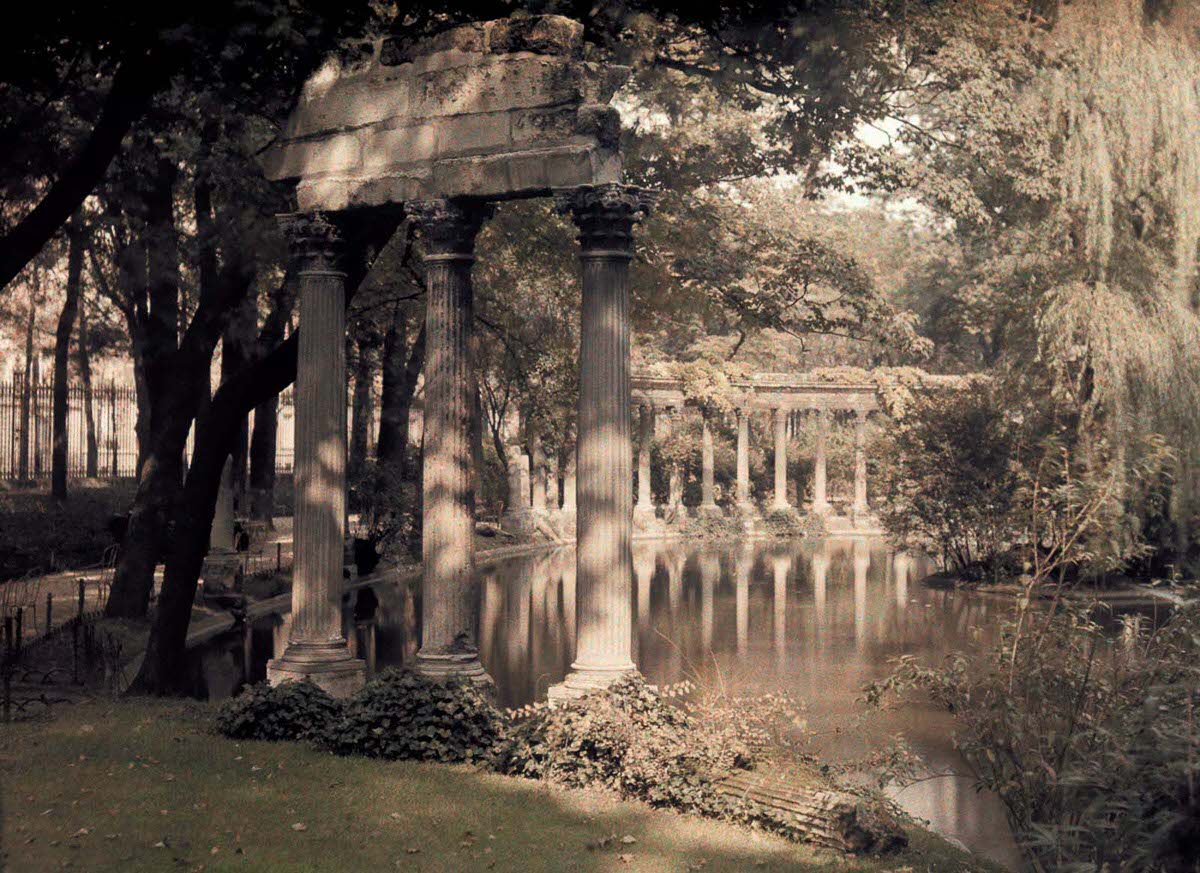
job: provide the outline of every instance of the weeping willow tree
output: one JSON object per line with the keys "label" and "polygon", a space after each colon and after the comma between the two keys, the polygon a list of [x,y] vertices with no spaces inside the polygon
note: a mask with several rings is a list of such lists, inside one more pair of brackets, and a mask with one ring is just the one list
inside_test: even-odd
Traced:
{"label": "weeping willow tree", "polygon": [[1128,451],[1149,433],[1161,434],[1174,450],[1174,483],[1170,496],[1176,547],[1183,546],[1198,505],[1200,475],[1200,299],[1196,265],[1200,235],[1200,57],[1189,25],[1163,12],[1167,4],[1148,4],[1142,0],[1078,0],[1059,9],[1049,35],[1051,56],[1057,60],[1028,92],[1034,111],[1059,125],[1060,201],[1054,214],[1073,264],[1070,281],[1050,286],[1037,313],[1041,358],[1057,371],[1059,388],[1070,390],[1079,407],[1081,431],[1106,440],[1117,460],[1129,464]]}
{"label": "weeping willow tree", "polygon": [[[839,162],[873,189],[915,195],[939,215],[961,254],[950,282],[935,290],[938,312],[954,311],[970,335],[983,336],[998,349],[996,369],[1024,395],[1054,409],[1056,426],[1067,428],[1076,464],[1127,474],[1116,490],[1127,524],[1114,537],[1148,536],[1174,552],[1200,539],[1200,403],[1200,284],[1196,271],[1200,237],[1200,48],[1194,3],[1163,0],[958,0],[926,7],[897,28],[895,57],[909,78],[878,125],[888,141],[848,145]],[[1134,471],[1144,472],[1142,447],[1153,434],[1170,447],[1168,468],[1151,482],[1135,482]],[[1156,509],[1155,495],[1166,499],[1166,524]]]}

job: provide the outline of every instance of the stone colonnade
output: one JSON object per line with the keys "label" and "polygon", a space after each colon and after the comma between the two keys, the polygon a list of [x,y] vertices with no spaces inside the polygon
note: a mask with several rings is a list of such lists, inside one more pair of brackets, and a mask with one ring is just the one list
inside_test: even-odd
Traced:
{"label": "stone colonnade", "polygon": [[[773,433],[773,490],[765,506],[774,512],[794,509],[788,497],[788,462],[789,422],[794,413],[806,413],[815,438],[813,492],[808,511],[816,515],[830,515],[833,511],[828,492],[827,440],[835,413],[844,412],[853,416],[854,440],[854,485],[850,516],[867,520],[871,510],[868,497],[866,433],[867,417],[874,409],[861,406],[841,407],[821,406],[805,410],[785,407],[761,411]],[[682,411],[679,404],[665,405],[643,400],[639,402],[641,429],[639,443],[637,516],[653,517],[655,508],[650,484],[652,479],[651,446],[657,420],[664,415],[670,423],[667,433],[680,426]],[[747,406],[736,410],[736,485],[734,509],[744,515],[756,507],[751,495],[749,456],[751,436],[750,421],[759,408]],[[715,498],[712,417],[701,410],[701,502],[698,509],[701,514],[722,512]],[[682,474],[675,464],[667,473],[669,485],[662,513],[687,513],[687,508],[682,506]]]}
{"label": "stone colonnade", "polygon": [[[552,690],[552,697],[573,696],[634,671],[630,609],[633,529],[628,269],[633,251],[633,228],[651,210],[653,195],[635,187],[612,183],[557,191],[555,206],[578,226],[582,280],[580,379],[576,459],[563,487],[563,506],[577,506],[576,657],[566,681]],[[422,640],[415,667],[428,676],[458,675],[490,683],[479,658],[479,587],[474,555],[474,463],[472,436],[476,379],[472,357],[473,297],[471,278],[475,237],[492,210],[483,200],[441,199],[409,202],[405,209],[423,237],[427,293],[425,441],[423,500]],[[291,626],[285,650],[267,668],[271,682],[308,677],[337,696],[350,693],[364,682],[364,663],[351,657],[342,629],[343,565],[346,496],[345,371],[345,273],[340,270],[342,240],[336,223],[322,212],[284,217],[284,225],[298,270],[301,326],[296,380],[295,551]],[[544,459],[537,457],[534,499],[539,510],[558,497],[546,487]],[[515,474],[528,482],[528,466]]]}

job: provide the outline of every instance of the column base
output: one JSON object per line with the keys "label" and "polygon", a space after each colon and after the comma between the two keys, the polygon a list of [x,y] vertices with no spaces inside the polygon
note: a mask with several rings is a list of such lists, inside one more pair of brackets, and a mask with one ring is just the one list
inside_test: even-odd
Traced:
{"label": "column base", "polygon": [[828,515],[832,513],[833,507],[826,499],[821,501],[813,501],[809,509],[810,513],[817,515]]}
{"label": "column base", "polygon": [[654,527],[657,522],[657,514],[654,505],[646,505],[638,504],[634,506],[633,515],[633,520],[634,526],[643,529],[648,529]]}
{"label": "column base", "polygon": [[571,672],[566,676],[563,682],[550,686],[547,693],[548,703],[559,704],[578,699],[588,694],[604,691],[620,680],[638,674],[637,666],[631,663],[627,665],[601,668],[586,668],[573,663]]}
{"label": "column base", "polygon": [[309,646],[293,643],[289,644],[282,657],[269,661],[267,665],[267,679],[273,686],[287,681],[299,681],[308,679],[335,698],[346,698],[365,685],[365,662],[351,657],[345,642],[337,646]]}
{"label": "column base", "polygon": [[777,501],[772,503],[771,508],[771,512],[776,513],[790,513],[794,512],[794,509],[790,503]]}
{"label": "column base", "polygon": [[414,669],[417,674],[433,680],[442,680],[453,677],[465,679],[481,686],[495,687],[494,681],[486,671],[479,659],[477,652],[441,653],[433,653],[422,650],[417,653]]}
{"label": "column base", "polygon": [[203,595],[221,594],[236,591],[240,588],[241,566],[240,558],[237,552],[231,549],[216,548],[210,550],[203,560],[201,572]]}
{"label": "column base", "polygon": [[712,504],[701,504],[697,509],[698,516],[707,517],[723,517],[724,513],[721,507],[714,503]]}
{"label": "column base", "polygon": [[519,510],[505,513],[501,520],[502,526],[507,532],[518,534],[529,534],[536,528],[536,519],[531,510]]}

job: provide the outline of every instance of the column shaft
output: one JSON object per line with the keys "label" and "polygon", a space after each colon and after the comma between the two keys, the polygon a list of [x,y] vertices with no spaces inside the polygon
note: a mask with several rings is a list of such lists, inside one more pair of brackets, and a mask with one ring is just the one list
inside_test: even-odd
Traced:
{"label": "column shaft", "polygon": [[774,509],[787,509],[789,505],[787,494],[787,412],[781,408],[775,410],[774,492]]}
{"label": "column shaft", "polygon": [[737,464],[737,501],[739,506],[745,507],[750,505],[749,464],[749,411],[744,409],[738,411]]}
{"label": "column shaft", "polygon": [[815,411],[816,421],[815,451],[814,468],[814,493],[812,507],[814,513],[825,514],[831,509],[827,497],[826,441],[828,428],[828,412],[822,408]]}
{"label": "column shaft", "polygon": [[542,445],[540,434],[535,432],[529,438],[532,484],[532,508],[535,513],[545,514],[547,506],[546,460]]}
{"label": "column shaft", "polygon": [[334,226],[322,215],[287,216],[285,226],[294,253],[298,256],[299,313],[300,329],[295,392],[295,479],[294,554],[291,627],[284,655],[268,664],[268,676],[272,683],[308,677],[335,696],[345,696],[364,682],[364,664],[351,658],[342,630],[343,558],[345,526],[346,449],[345,308],[344,274],[334,267],[341,241]]}
{"label": "column shaft", "polygon": [[863,513],[870,511],[867,496],[867,469],[865,444],[866,440],[866,413],[861,410],[855,410],[854,469],[854,512]]}
{"label": "column shaft", "polygon": [[709,414],[702,412],[702,500],[701,507],[709,511],[717,508],[715,499],[714,464],[714,446]]}
{"label": "column shaft", "polygon": [[632,226],[648,210],[649,200],[634,188],[615,185],[586,186],[557,196],[559,211],[570,212],[580,230],[582,286],[577,492],[577,646],[572,672],[554,695],[567,696],[605,685],[636,669],[632,659],[632,471],[629,353],[629,263],[632,257]]}
{"label": "column shaft", "polygon": [[651,444],[653,439],[654,425],[654,411],[652,405],[646,404],[640,407],[639,434],[638,473],[638,495],[637,506],[640,511],[653,511],[653,502],[651,484]]}
{"label": "column shaft", "polygon": [[408,210],[422,233],[425,250],[426,305],[425,416],[423,474],[422,593],[421,646],[417,656],[417,671],[434,676],[457,674],[487,681],[478,653],[478,582],[474,558],[474,485],[471,434],[475,381],[471,349],[473,322],[473,290],[471,280],[475,236],[486,214],[482,209],[448,200],[410,202]]}

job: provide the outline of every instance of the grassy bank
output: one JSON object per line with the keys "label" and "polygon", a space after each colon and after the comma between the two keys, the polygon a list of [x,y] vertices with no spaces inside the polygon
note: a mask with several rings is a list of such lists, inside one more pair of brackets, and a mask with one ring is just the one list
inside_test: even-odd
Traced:
{"label": "grassy bank", "polygon": [[61,709],[53,722],[5,727],[0,734],[3,869],[15,871],[84,870],[158,871],[171,869],[216,871],[467,870],[578,871],[623,869],[652,871],[715,870],[876,870],[953,871],[990,869],[916,828],[910,850],[888,859],[841,860],[783,840],[739,828],[621,802],[599,793],[560,790],[530,781],[478,773],[468,768],[331,757],[298,745],[233,742],[210,734],[213,711],[209,705],[147,702],[81,704]]}

